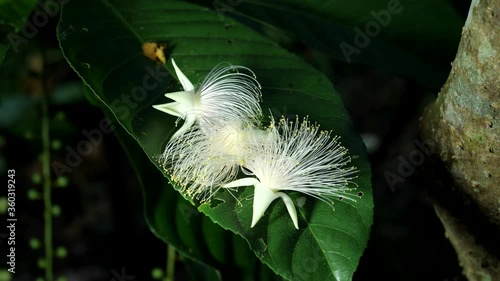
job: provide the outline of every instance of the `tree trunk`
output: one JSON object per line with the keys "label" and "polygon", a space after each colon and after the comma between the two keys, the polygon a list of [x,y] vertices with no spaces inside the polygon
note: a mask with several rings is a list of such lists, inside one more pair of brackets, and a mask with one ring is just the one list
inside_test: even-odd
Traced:
{"label": "tree trunk", "polygon": [[497,116],[500,106],[500,0],[473,0],[466,23],[462,31],[462,37],[451,72],[436,101],[426,109],[421,119],[421,133],[436,154],[433,170],[444,167],[446,178],[437,175],[434,179],[439,182],[438,187],[433,187],[430,193],[435,195],[435,209],[446,230],[446,234],[456,251],[465,276],[470,280],[500,280],[500,156],[500,121]]}

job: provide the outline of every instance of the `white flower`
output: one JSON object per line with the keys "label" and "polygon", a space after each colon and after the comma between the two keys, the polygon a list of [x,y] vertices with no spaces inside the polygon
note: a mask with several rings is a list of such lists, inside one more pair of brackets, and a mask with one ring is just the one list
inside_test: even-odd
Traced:
{"label": "white flower", "polygon": [[225,184],[236,179],[240,166],[245,164],[248,154],[254,151],[253,146],[260,145],[267,135],[267,131],[259,129],[243,122],[239,119],[225,121],[220,127],[215,127],[209,132],[200,129],[197,123],[181,136],[169,142],[161,158],[162,163],[165,170],[179,187],[181,191],[202,201],[207,201]]}
{"label": "white flower", "polygon": [[306,118],[299,126],[298,117],[295,124],[282,118],[276,127],[273,119],[268,131],[274,137],[268,137],[262,145],[252,147],[254,151],[248,154],[244,167],[249,170],[248,175],[256,176],[236,180],[223,186],[225,188],[232,188],[242,186],[255,186],[254,193],[252,227],[258,222],[272,201],[278,198],[283,200],[295,226],[298,230],[298,223],[296,210],[292,200],[282,191],[294,191],[303,193],[324,201],[329,205],[333,204],[333,199],[347,199],[355,201],[355,195],[349,192],[354,189],[346,187],[351,182],[357,171],[355,167],[345,167],[350,161],[347,149],[338,142],[339,137],[331,137],[331,132],[319,131],[319,126],[310,124]]}
{"label": "white flower", "polygon": [[183,134],[197,121],[203,130],[210,130],[224,120],[230,120],[239,119],[245,122],[253,123],[258,121],[261,116],[261,109],[259,103],[261,96],[260,85],[257,81],[253,72],[248,68],[241,66],[226,64],[219,64],[211,71],[203,81],[197,90],[190,81],[178,67],[172,58],[172,63],[176,73],[185,91],[169,93],[164,96],[175,101],[169,103],[157,105],[153,105],[154,108],[166,113],[176,116],[184,120],[184,125],[171,137],[174,139]]}

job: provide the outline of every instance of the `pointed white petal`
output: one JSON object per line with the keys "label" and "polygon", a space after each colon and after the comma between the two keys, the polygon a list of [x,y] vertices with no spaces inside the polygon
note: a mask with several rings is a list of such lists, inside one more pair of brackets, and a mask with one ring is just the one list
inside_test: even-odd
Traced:
{"label": "pointed white petal", "polygon": [[231,188],[245,186],[254,186],[260,183],[259,182],[256,178],[242,178],[244,179],[239,179],[229,183],[222,186],[224,188]]}
{"label": "pointed white petal", "polygon": [[165,94],[166,97],[181,103],[185,105],[190,107],[194,107],[194,99],[195,95],[194,91],[180,91],[178,92],[174,92]]}
{"label": "pointed white petal", "polygon": [[179,117],[183,119],[184,119],[187,114],[189,110],[189,108],[178,102],[173,102],[164,104],[157,105],[153,105],[152,107],[158,110],[171,115]]}
{"label": "pointed white petal", "polygon": [[254,197],[252,222],[251,227],[253,228],[263,215],[273,200],[279,197],[279,196],[271,190],[262,186],[260,183],[255,185]]}
{"label": "pointed white petal", "polygon": [[176,64],[173,58],[172,59],[172,63],[174,67],[176,74],[185,91],[189,91],[194,90],[194,86],[193,85],[190,81],[183,73]]}
{"label": "pointed white petal", "polygon": [[181,128],[178,130],[176,132],[172,137],[170,141],[174,140],[185,133],[185,132],[189,130],[194,123],[196,119],[195,115],[191,114],[188,114],[185,118],[185,120]]}
{"label": "pointed white petal", "polygon": [[297,216],[296,209],[293,202],[289,196],[284,193],[280,192],[276,193],[284,202],[291,218],[296,229],[299,229],[298,225],[298,221]]}

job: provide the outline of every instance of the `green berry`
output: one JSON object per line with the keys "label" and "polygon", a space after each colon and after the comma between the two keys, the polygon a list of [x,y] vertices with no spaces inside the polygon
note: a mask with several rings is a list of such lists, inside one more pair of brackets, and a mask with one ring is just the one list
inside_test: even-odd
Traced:
{"label": "green berry", "polygon": [[160,268],[154,268],[151,273],[153,279],[157,279],[158,280],[162,278],[163,276],[163,270]]}
{"label": "green berry", "polygon": [[33,189],[29,189],[27,193],[27,196],[29,200],[35,200],[40,199],[40,193],[36,190],[32,188]]}
{"label": "green berry", "polygon": [[55,182],[55,186],[58,187],[63,188],[67,186],[69,181],[67,177],[61,176],[62,177],[58,177]]}
{"label": "green berry", "polygon": [[41,244],[39,239],[35,238],[31,238],[29,244],[31,248],[35,250],[39,249]]}
{"label": "green berry", "polygon": [[35,184],[40,184],[42,180],[42,178],[40,174],[41,173],[36,172],[32,174],[32,182]]}
{"label": "green berry", "polygon": [[51,144],[51,148],[54,150],[58,150],[60,149],[62,145],[60,140],[56,139],[52,140]]}
{"label": "green berry", "polygon": [[61,246],[62,247],[58,247],[55,252],[55,255],[60,258],[63,258],[67,256],[67,252],[66,248]]}
{"label": "green berry", "polygon": [[61,210],[60,206],[56,205],[55,205],[53,206],[52,207],[52,215],[56,217],[60,215],[61,214]]}
{"label": "green berry", "polygon": [[38,267],[42,269],[46,267],[46,262],[44,258],[39,258],[41,259],[38,259],[37,263]]}

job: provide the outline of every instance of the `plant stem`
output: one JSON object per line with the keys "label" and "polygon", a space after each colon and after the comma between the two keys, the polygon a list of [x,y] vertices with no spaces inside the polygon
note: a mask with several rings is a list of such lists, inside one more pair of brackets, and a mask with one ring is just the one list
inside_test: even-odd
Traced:
{"label": "plant stem", "polygon": [[51,191],[50,157],[50,138],[49,134],[50,122],[49,118],[47,97],[44,95],[42,98],[42,143],[43,147],[42,154],[43,191],[44,209],[44,227],[45,261],[45,281],[53,281],[53,266],[52,259],[53,255],[52,236],[52,214]]}
{"label": "plant stem", "polygon": [[174,247],[169,244],[168,247],[167,265],[166,272],[166,281],[174,281],[175,279],[175,267],[176,251]]}

